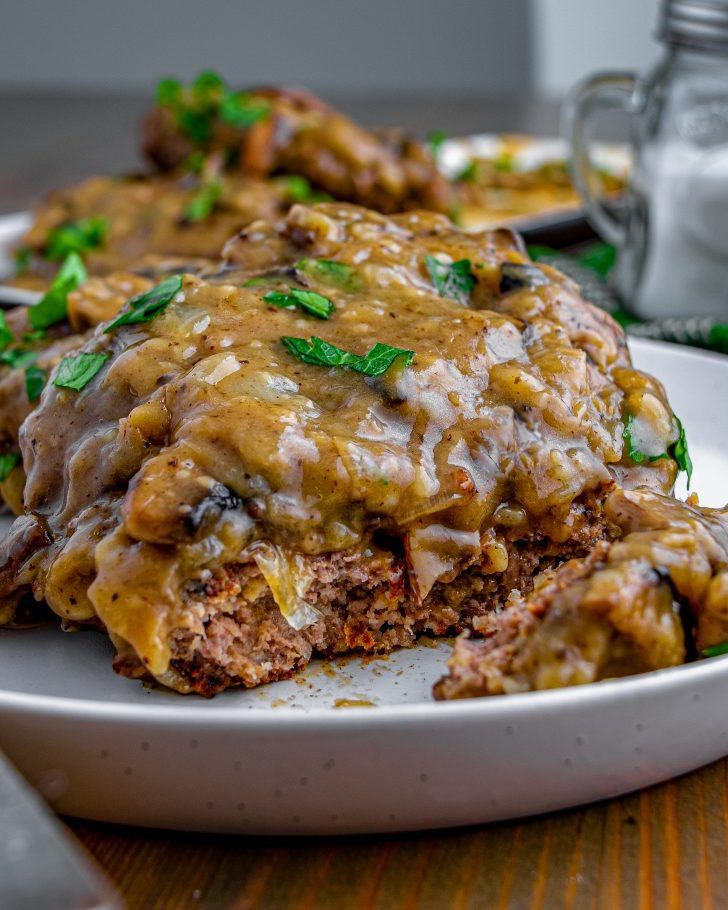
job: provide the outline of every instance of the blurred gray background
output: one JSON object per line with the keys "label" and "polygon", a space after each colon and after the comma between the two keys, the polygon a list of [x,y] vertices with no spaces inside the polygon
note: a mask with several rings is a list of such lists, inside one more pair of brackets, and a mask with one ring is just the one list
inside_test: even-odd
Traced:
{"label": "blurred gray background", "polygon": [[386,93],[391,91],[425,93],[559,94],[587,70],[602,66],[639,66],[651,52],[650,34],[655,16],[655,0],[414,0],[315,0],[305,3],[300,0],[206,0],[123,0],[0,0],[0,87],[75,89],[144,89],[164,72],[190,77],[202,66],[213,66],[235,82],[298,82],[322,92]]}
{"label": "blurred gray background", "polygon": [[151,97],[154,83],[164,74],[188,78],[205,68],[215,68],[233,84],[289,83],[308,86],[369,125],[399,125],[422,134],[435,127],[454,134],[482,131],[522,130],[549,135],[558,131],[558,100],[572,83],[589,71],[605,67],[644,68],[657,54],[652,38],[657,0],[409,0],[316,0],[306,3],[296,0],[206,0],[0,0],[0,113],[4,136],[0,148],[0,208],[13,209],[52,185],[73,180],[94,171],[116,171],[135,167],[135,124]]}

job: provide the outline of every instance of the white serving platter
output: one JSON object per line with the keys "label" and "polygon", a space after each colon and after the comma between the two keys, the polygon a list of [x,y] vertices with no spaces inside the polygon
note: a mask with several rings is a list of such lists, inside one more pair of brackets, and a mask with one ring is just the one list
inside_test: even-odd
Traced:
{"label": "white serving platter", "polygon": [[[0,632],[0,747],[62,813],[102,821],[190,830],[271,834],[384,832],[470,824],[545,812],[609,797],[662,781],[728,754],[728,658],[720,657],[679,668],[571,689],[448,703],[433,703],[429,689],[445,669],[450,643],[426,644],[382,658],[315,662],[296,678],[247,692],[227,692],[211,701],[148,688],[113,674],[109,642],[94,632],[68,634],[49,628]],[[686,428],[695,465],[694,487],[706,505],[728,502],[728,453],[725,446],[724,409],[728,394],[728,358],[640,340],[631,344],[636,364],[661,378]]]}

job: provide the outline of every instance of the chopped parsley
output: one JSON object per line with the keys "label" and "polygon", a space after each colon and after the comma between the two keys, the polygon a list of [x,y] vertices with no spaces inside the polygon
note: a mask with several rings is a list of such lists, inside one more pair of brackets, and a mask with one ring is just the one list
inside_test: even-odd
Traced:
{"label": "chopped parsley", "polygon": [[685,430],[681,421],[675,414],[675,419],[677,424],[679,433],[678,438],[672,446],[672,456],[676,462],[680,471],[685,471],[687,475],[687,485],[690,486],[693,469],[692,461],[689,452]]}
{"label": "chopped parsley", "polygon": [[174,106],[181,98],[183,86],[179,80],[172,78],[163,78],[158,83],[156,89],[156,101],[158,105],[168,107]]}
{"label": "chopped parsley", "polygon": [[40,396],[42,392],[46,382],[47,375],[45,370],[37,365],[31,364],[25,368],[25,385],[28,401],[32,402],[37,400]]}
{"label": "chopped parsley", "polygon": [[166,78],[158,82],[156,94],[157,104],[172,111],[178,126],[192,142],[204,146],[211,141],[216,122],[220,121],[237,129],[245,129],[266,118],[270,112],[270,104],[264,99],[258,98],[245,92],[229,90],[220,76],[212,71],[204,71],[197,76],[190,85],[186,86],[176,79]]}
{"label": "chopped parsley", "polygon": [[530,258],[535,261],[547,259],[555,255],[559,255],[559,251],[549,246],[538,244],[527,244],[527,251]]}
{"label": "chopped parsley", "polygon": [[599,242],[593,244],[578,257],[580,264],[590,269],[604,279],[608,277],[615,264],[616,258],[616,251],[615,247],[609,244]]}
{"label": "chopped parsley", "polygon": [[18,452],[7,452],[3,453],[0,453],[0,482],[6,481],[13,470],[20,463],[20,456]]}
{"label": "chopped parsley", "polygon": [[463,259],[450,263],[446,263],[431,255],[426,255],[425,262],[428,273],[440,296],[453,299],[462,304],[468,304],[471,293],[476,283],[476,279],[471,272],[471,263],[469,259]]}
{"label": "chopped parsley", "polygon": [[226,92],[220,104],[219,111],[220,119],[227,124],[239,129],[246,129],[266,118],[270,112],[270,104],[263,99],[257,98],[245,92]]}
{"label": "chopped parsley", "polygon": [[27,271],[30,265],[32,254],[30,248],[22,246],[16,249],[14,256],[14,259],[16,274],[21,274]]}
{"label": "chopped parsley", "polygon": [[66,356],[61,360],[53,381],[54,386],[80,391],[95,377],[109,358],[109,354],[101,353],[83,353],[76,355]]}
{"label": "chopped parsley", "polygon": [[458,182],[466,182],[473,183],[477,181],[478,173],[478,166],[476,160],[470,160],[456,176],[455,179]]}
{"label": "chopped parsley", "polygon": [[163,312],[182,288],[183,280],[181,275],[175,275],[166,279],[161,283],[129,300],[126,307],[112,322],[108,324],[104,331],[108,333],[122,326],[147,322],[152,320]]}
{"label": "chopped parsley", "polygon": [[264,296],[264,301],[277,307],[298,307],[308,313],[321,319],[328,319],[334,310],[334,304],[330,299],[313,291],[307,290],[291,289],[286,293],[271,291]]}
{"label": "chopped parsley", "polygon": [[438,161],[443,146],[447,139],[447,134],[441,130],[432,130],[428,133],[427,140],[427,146],[433,158]]}
{"label": "chopped parsley", "polygon": [[282,280],[282,277],[278,275],[262,275],[260,276],[255,276],[243,282],[241,286],[244,287],[250,287],[271,286],[276,284]]}
{"label": "chopped parsley", "polygon": [[633,429],[634,419],[632,415],[627,415],[623,432],[623,437],[627,446],[627,455],[633,462],[640,464],[645,462],[652,463],[659,460],[672,458],[677,464],[680,471],[686,472],[688,488],[690,486],[693,469],[684,428],[682,423],[678,417],[674,415],[678,430],[678,439],[668,447],[668,451],[655,455],[648,455],[637,448],[633,438]]}
{"label": "chopped parsley", "polygon": [[8,366],[12,368],[20,368],[32,363],[36,360],[37,355],[33,352],[17,347],[0,352],[0,364]]}
{"label": "chopped parsley", "polygon": [[702,649],[701,656],[708,658],[728,654],[728,642],[725,642]]}
{"label": "chopped parsley", "polygon": [[356,269],[348,264],[332,260],[304,258],[295,263],[295,268],[309,276],[327,283],[351,290],[355,290],[361,288],[361,279]]}
{"label": "chopped parsley", "polygon": [[198,222],[204,220],[209,217],[220,197],[224,186],[218,176],[214,178],[204,181],[187,206],[185,210],[185,217],[188,222]]}
{"label": "chopped parsley", "polygon": [[46,337],[46,330],[42,329],[36,329],[29,331],[22,333],[22,340],[28,343],[34,343],[43,339]]}
{"label": "chopped parsley", "polygon": [[300,175],[289,175],[282,179],[285,191],[289,200],[294,203],[312,204],[318,202],[332,201],[332,197],[325,193],[313,189],[308,179]]}
{"label": "chopped parsley", "polygon": [[77,288],[87,280],[87,273],[82,260],[77,252],[70,252],[64,260],[49,289],[39,302],[29,309],[29,320],[33,329],[43,329],[65,320],[67,315],[67,298],[69,293]]}
{"label": "chopped parsley", "polygon": [[108,221],[102,217],[90,217],[73,222],[69,222],[49,231],[46,240],[44,252],[45,258],[54,261],[63,259],[70,253],[82,254],[104,245],[109,228]]}
{"label": "chopped parsley", "polygon": [[13,340],[13,334],[10,328],[7,324],[6,317],[4,311],[0,310],[0,351],[4,350]]}
{"label": "chopped parsley", "polygon": [[200,150],[194,150],[188,157],[184,165],[185,170],[191,173],[198,174],[202,173],[206,163],[207,159],[204,153]]}
{"label": "chopped parsley", "polygon": [[192,84],[192,92],[201,97],[207,97],[208,93],[223,90],[225,86],[224,81],[220,75],[212,70],[204,70],[198,74]]}
{"label": "chopped parsley", "polygon": [[327,367],[345,367],[369,376],[376,376],[385,373],[397,360],[407,367],[412,361],[415,355],[413,351],[394,347],[377,342],[367,354],[363,356],[348,352],[320,338],[314,336],[309,340],[285,336],[281,340],[286,349],[298,359],[310,364]]}
{"label": "chopped parsley", "polygon": [[515,160],[513,154],[509,152],[502,152],[493,159],[493,166],[496,171],[504,173],[512,173],[515,169]]}

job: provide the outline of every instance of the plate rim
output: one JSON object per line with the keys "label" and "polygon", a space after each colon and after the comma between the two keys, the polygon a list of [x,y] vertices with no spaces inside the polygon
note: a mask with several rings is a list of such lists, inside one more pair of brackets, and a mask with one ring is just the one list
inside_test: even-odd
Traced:
{"label": "plate rim", "polygon": [[590,704],[614,700],[617,694],[643,698],[689,687],[689,683],[704,684],[716,677],[728,676],[728,655],[720,655],[691,663],[598,682],[555,689],[456,700],[382,705],[352,709],[294,707],[290,706],[250,708],[237,705],[217,705],[209,711],[210,700],[176,694],[176,698],[195,699],[190,707],[155,704],[149,705],[0,690],[0,712],[61,718],[73,716],[80,720],[136,724],[149,722],[169,728],[192,725],[230,729],[230,720],[238,721],[241,728],[301,725],[368,727],[379,722],[399,724],[405,721],[415,723],[424,719],[434,719],[433,712],[454,722],[472,718],[495,720],[530,714],[535,710],[560,714],[573,707],[582,709]]}

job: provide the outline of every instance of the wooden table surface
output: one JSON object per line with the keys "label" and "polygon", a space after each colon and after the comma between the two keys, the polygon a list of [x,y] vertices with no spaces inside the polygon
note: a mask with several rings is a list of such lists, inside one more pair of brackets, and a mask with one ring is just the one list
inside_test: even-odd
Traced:
{"label": "wooden table surface", "polygon": [[539,818],[464,829],[381,837],[282,839],[151,832],[77,823],[72,825],[76,834],[111,876],[132,909],[181,910],[188,907],[209,910],[415,910],[636,910],[718,910],[728,906],[728,780],[725,760],[677,780],[612,801]]}
{"label": "wooden table surface", "polygon": [[[680,779],[609,802],[534,819],[464,829],[392,836],[326,839],[282,839],[181,834],[116,827],[69,820],[68,825],[113,880],[131,910],[330,910],[491,910],[563,908],[598,910],[679,910],[683,908],[728,908],[728,765],[722,761]],[[0,147],[0,213],[24,208],[46,190],[89,174],[124,170],[134,166],[134,124],[145,103],[139,97],[0,93],[4,137]],[[436,100],[336,98],[355,115],[374,125],[402,124],[421,133],[438,126],[453,134],[480,131],[530,131],[546,135],[557,132],[557,110],[554,104],[481,98]]]}

